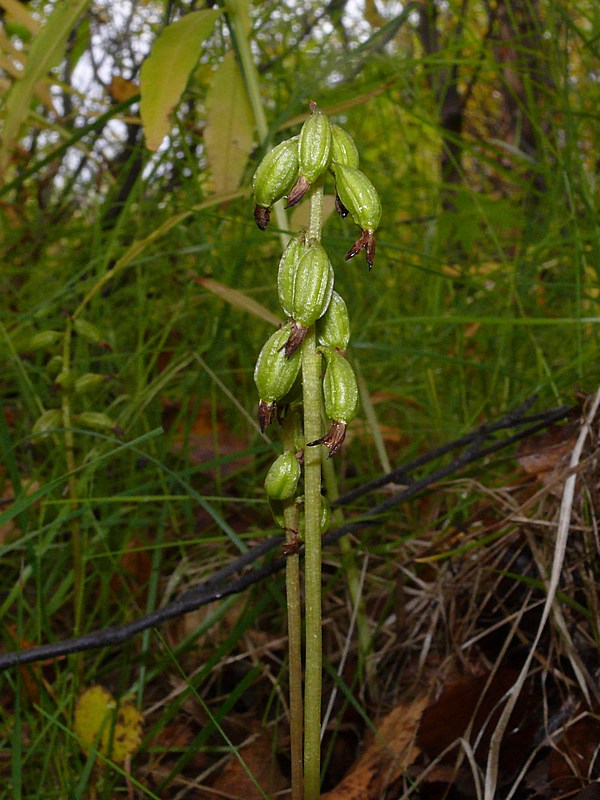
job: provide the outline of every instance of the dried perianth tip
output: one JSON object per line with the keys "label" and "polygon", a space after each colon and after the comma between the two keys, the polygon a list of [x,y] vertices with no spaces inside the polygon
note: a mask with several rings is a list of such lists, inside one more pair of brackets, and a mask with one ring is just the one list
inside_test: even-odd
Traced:
{"label": "dried perianth tip", "polygon": [[289,208],[297,204],[304,196],[310,188],[311,184],[304,176],[300,175],[288,195],[286,208]]}
{"label": "dried perianth tip", "polygon": [[334,420],[328,433],[319,439],[315,441],[308,443],[307,446],[315,446],[321,444],[325,445],[329,451],[329,457],[332,457],[340,448],[344,442],[347,426],[344,422]]}
{"label": "dried perianth tip", "polygon": [[342,218],[346,218],[349,214],[349,210],[345,207],[338,195],[336,193],[335,200],[335,210]]}
{"label": "dried perianth tip", "polygon": [[258,418],[262,434],[264,433],[275,417],[276,413],[276,403],[274,402],[269,403],[260,399],[258,410]]}
{"label": "dried perianth tip", "polygon": [[302,344],[305,338],[308,329],[296,322],[293,322],[291,326],[291,332],[284,346],[284,353],[287,358],[290,358]]}
{"label": "dried perianth tip", "polygon": [[270,220],[271,213],[270,208],[261,206],[259,205],[255,205],[254,212],[254,217],[257,225],[261,230],[265,230],[269,224]]}
{"label": "dried perianth tip", "polygon": [[369,230],[363,230],[360,236],[346,254],[345,259],[346,261],[358,254],[361,250],[365,249],[366,260],[370,270],[373,265],[375,256],[376,244],[375,236],[373,232]]}

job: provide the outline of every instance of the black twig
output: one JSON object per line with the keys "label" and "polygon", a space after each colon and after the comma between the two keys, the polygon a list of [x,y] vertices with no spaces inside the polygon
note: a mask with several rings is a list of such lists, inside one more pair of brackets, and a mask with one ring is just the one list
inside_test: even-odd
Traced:
{"label": "black twig", "polygon": [[[338,499],[334,505],[343,506],[383,486],[401,482],[405,486],[381,503],[370,508],[361,515],[326,535],[323,540],[324,545],[330,544],[347,534],[377,523],[378,518],[392,508],[408,500],[444,478],[465,467],[505,448],[571,415],[576,409],[572,407],[562,407],[532,416],[524,416],[536,399],[534,396],[498,421],[485,425],[454,441],[428,452],[421,457],[355,489]],[[161,608],[127,624],[103,629],[70,639],[0,655],[0,669],[7,669],[19,665],[61,657],[77,652],[120,644],[132,638],[136,634],[201,607],[209,603],[243,591],[282,569],[287,561],[283,557],[246,571],[234,580],[227,580],[256,562],[283,542],[283,536],[277,535],[268,538],[228,564],[197,586],[185,591],[180,597]],[[464,448],[462,453],[450,462],[417,479],[410,477],[415,470],[459,448]],[[498,431],[527,425],[519,432],[484,447],[485,442]]]}

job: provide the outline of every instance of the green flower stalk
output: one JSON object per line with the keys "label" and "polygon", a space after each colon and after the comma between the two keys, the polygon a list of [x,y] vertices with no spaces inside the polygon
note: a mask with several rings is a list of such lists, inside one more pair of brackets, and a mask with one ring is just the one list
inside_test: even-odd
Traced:
{"label": "green flower stalk", "polygon": [[[284,551],[292,568],[296,571],[299,546],[304,545],[305,561],[304,774],[304,800],[318,800],[320,794],[321,654],[321,537],[329,523],[329,504],[322,494],[321,477],[322,444],[332,457],[342,447],[348,423],[355,417],[358,404],[358,387],[352,366],[345,356],[350,337],[350,322],[345,301],[334,289],[334,268],[321,242],[324,184],[329,174],[335,178],[336,207],[342,216],[350,215],[362,234],[345,256],[346,260],[364,249],[370,269],[375,256],[375,233],[381,218],[381,203],[372,182],[358,169],[359,153],[351,136],[341,127],[331,123],[314,102],[299,135],[277,145],[259,165],[254,176],[255,219],[260,229],[267,228],[272,204],[286,195],[288,208],[307,197],[310,204],[308,229],[292,237],[280,258],[277,279],[278,296],[286,322],[267,340],[259,355],[254,375],[260,398],[259,419],[262,431],[277,418],[283,422],[284,452],[276,458],[266,476],[265,489],[275,520],[286,532]],[[292,702],[292,746],[298,753],[297,731],[297,699]],[[323,411],[330,421],[330,429],[323,434]],[[294,415],[302,413],[302,426],[293,424]],[[304,440],[298,443],[292,431],[300,429]],[[301,394],[296,388],[301,381]]]}

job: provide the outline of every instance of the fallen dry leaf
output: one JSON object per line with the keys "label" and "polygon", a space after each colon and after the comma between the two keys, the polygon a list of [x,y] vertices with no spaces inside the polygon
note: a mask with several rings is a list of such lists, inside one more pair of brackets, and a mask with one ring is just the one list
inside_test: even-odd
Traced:
{"label": "fallen dry leaf", "polygon": [[[211,785],[210,792],[202,792],[195,796],[199,800],[205,798],[212,800],[216,797],[239,798],[246,800],[264,800],[264,796],[273,797],[288,788],[288,782],[280,770],[273,749],[272,738],[261,732],[247,744],[241,747],[238,751],[240,758],[233,756]],[[245,766],[239,761],[243,759]]]}
{"label": "fallen dry leaf", "polygon": [[527,438],[519,447],[517,458],[518,462],[527,474],[534,474],[543,484],[551,481],[556,470],[565,469],[568,463],[568,458],[575,444],[579,431],[579,426],[576,422],[567,424],[555,425],[543,433]]}
{"label": "fallen dry leaf", "polygon": [[373,740],[351,770],[336,788],[322,795],[320,800],[377,800],[385,786],[398,779],[416,759],[420,752],[414,742],[423,712],[428,704],[428,696],[423,696],[406,705],[398,705],[380,722]]}
{"label": "fallen dry leaf", "polygon": [[[197,410],[195,418],[191,421],[187,419],[179,424],[172,443],[172,452],[178,455],[184,455],[192,465],[202,465],[217,459],[219,460],[234,456],[247,447],[247,441],[235,435],[226,420],[213,418],[213,411],[208,401],[203,401]],[[250,456],[238,456],[230,462],[220,463],[219,468],[222,474],[228,474],[239,469],[242,465],[247,464],[252,460]]]}

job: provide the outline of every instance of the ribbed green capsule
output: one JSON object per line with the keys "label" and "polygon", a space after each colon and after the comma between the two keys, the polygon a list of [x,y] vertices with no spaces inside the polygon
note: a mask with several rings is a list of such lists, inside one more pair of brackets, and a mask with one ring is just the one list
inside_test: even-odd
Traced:
{"label": "ribbed green capsule", "polygon": [[93,324],[82,318],[78,317],[73,321],[73,329],[78,335],[103,349],[113,349],[103,337],[99,330]]}
{"label": "ribbed green capsule", "polygon": [[324,173],[329,164],[331,155],[332,137],[331,126],[329,120],[319,109],[315,107],[312,114],[305,122],[301,130],[299,142],[299,173],[307,179],[311,184]]}
{"label": "ribbed green capsule", "polygon": [[106,414],[102,412],[85,411],[75,416],[75,423],[82,426],[82,427],[100,430],[110,430],[115,431],[118,427],[114,421]]}
{"label": "ribbed green capsule", "polygon": [[44,436],[58,428],[62,427],[62,415],[60,409],[49,409],[44,411],[40,417],[38,417],[33,426],[31,433],[35,436]]}
{"label": "ribbed green capsule", "polygon": [[266,476],[264,485],[267,496],[272,500],[277,500],[282,501],[290,499],[295,495],[301,473],[300,465],[294,453],[290,451],[286,451],[277,458],[271,466]]}
{"label": "ribbed green capsule", "polygon": [[61,373],[63,365],[63,359],[62,355],[53,355],[46,365],[46,371],[50,377],[54,378]]}
{"label": "ribbed green capsule", "polygon": [[75,393],[80,394],[90,393],[98,389],[107,382],[107,376],[103,374],[89,372],[91,373],[85,373],[77,377],[74,383],[74,389]]}
{"label": "ribbed green capsule", "polygon": [[346,130],[335,124],[331,124],[332,138],[332,146],[331,157],[333,162],[356,168],[359,166],[359,153],[353,139]]}
{"label": "ribbed green capsule", "polygon": [[339,163],[332,163],[332,169],[335,176],[337,193],[342,203],[352,216],[355,223],[364,231],[375,232],[380,222],[382,213],[381,202],[377,191],[369,179],[357,168]]}
{"label": "ribbed green capsule", "polygon": [[299,136],[299,174],[296,182],[288,194],[287,208],[297,204],[311,186],[327,169],[331,160],[332,137],[330,121],[317,107],[314,101],[311,105],[311,115],[304,123]]}
{"label": "ribbed green capsule", "polygon": [[287,359],[283,350],[290,333],[290,326],[286,325],[271,335],[261,350],[255,367],[254,378],[261,400],[271,403],[281,399],[292,387],[300,368],[300,358],[298,353]]}
{"label": "ribbed green capsule", "polygon": [[305,239],[304,232],[293,237],[286,247],[281,257],[279,264],[277,280],[279,301],[285,314],[289,317],[293,316],[292,310],[293,306],[294,285],[297,269],[301,258],[305,251]]}
{"label": "ribbed green capsule", "polygon": [[292,303],[292,318],[302,326],[307,328],[313,324],[326,312],[332,295],[334,279],[334,272],[326,252],[319,243],[312,243],[299,261],[294,280]]}
{"label": "ribbed green capsule", "polygon": [[35,333],[18,343],[17,348],[20,352],[33,352],[50,348],[64,337],[60,331],[50,330],[43,330]]}
{"label": "ribbed green capsule", "polygon": [[358,405],[358,387],[354,372],[349,362],[340,354],[336,350],[328,348],[322,348],[327,361],[327,365],[323,381],[323,392],[326,415],[331,419],[346,425],[355,417]]}
{"label": "ribbed green capsule", "polygon": [[320,345],[327,346],[343,351],[345,351],[348,345],[350,337],[350,320],[345,302],[341,296],[334,290],[332,293],[329,305],[325,313],[317,322],[317,338]]}
{"label": "ribbed green capsule", "polygon": [[299,161],[298,147],[299,137],[297,136],[280,143],[268,153],[267,153],[259,165],[253,177],[254,198],[256,206],[255,211],[255,218],[258,225],[261,229],[265,229],[268,225],[270,214],[269,210],[272,204],[287,194],[295,182],[298,175]]}

